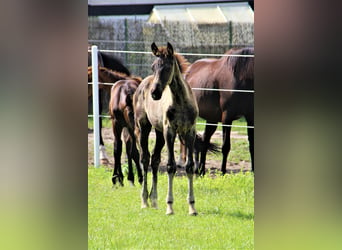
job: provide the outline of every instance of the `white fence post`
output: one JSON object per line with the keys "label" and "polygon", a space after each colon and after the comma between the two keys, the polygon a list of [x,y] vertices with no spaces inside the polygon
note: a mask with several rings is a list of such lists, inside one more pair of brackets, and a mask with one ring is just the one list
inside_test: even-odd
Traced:
{"label": "white fence post", "polygon": [[98,78],[98,51],[97,46],[93,45],[92,48],[92,76],[93,84],[92,89],[93,95],[92,93],[93,99],[93,126],[94,148],[94,165],[95,167],[99,167],[100,163],[99,154],[99,133],[102,131],[99,131],[99,99]]}

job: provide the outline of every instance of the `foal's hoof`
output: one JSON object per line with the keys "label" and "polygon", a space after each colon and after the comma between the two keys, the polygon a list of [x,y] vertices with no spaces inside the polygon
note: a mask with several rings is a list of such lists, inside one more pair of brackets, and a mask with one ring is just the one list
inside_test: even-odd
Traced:
{"label": "foal's hoof", "polygon": [[122,188],[124,186],[123,181],[123,179],[118,176],[113,176],[112,179],[113,186],[116,186],[118,182]]}
{"label": "foal's hoof", "polygon": [[189,215],[192,216],[197,216],[199,214],[195,211],[193,212],[189,212]]}
{"label": "foal's hoof", "polygon": [[143,201],[142,200],[141,207],[143,209],[145,209],[149,207],[148,203]]}
{"label": "foal's hoof", "polygon": [[166,215],[174,215],[174,212],[172,211],[168,211],[167,210]]}
{"label": "foal's hoof", "polygon": [[151,207],[155,209],[158,209],[158,205],[157,201],[152,200],[151,203]]}
{"label": "foal's hoof", "polygon": [[174,213],[173,208],[169,206],[168,206],[166,210],[166,215],[173,215]]}

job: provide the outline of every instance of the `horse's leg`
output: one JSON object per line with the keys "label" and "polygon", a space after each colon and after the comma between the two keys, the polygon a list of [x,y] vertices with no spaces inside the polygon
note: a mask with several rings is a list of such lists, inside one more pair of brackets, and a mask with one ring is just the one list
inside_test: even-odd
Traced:
{"label": "horse's leg", "polygon": [[123,187],[123,176],[121,168],[121,161],[122,147],[122,143],[121,136],[122,128],[118,122],[114,119],[113,118],[112,123],[114,138],[114,147],[113,151],[114,157],[114,168],[112,180],[114,186],[116,183],[117,178],[119,182]]}
{"label": "horse's leg", "polygon": [[[102,119],[103,118],[99,117],[99,134],[100,140],[99,145],[100,143],[99,156],[101,164],[108,164],[109,162],[107,154],[105,148],[102,133]],[[103,96],[103,90],[99,89],[99,115],[103,114],[102,113],[103,108],[101,96]]]}
{"label": "horse's leg", "polygon": [[148,150],[148,137],[151,130],[151,124],[147,123],[142,124],[138,124],[139,128],[136,129],[136,135],[139,143],[140,151],[140,166],[142,170],[143,178],[141,197],[142,203],[141,207],[144,208],[148,207],[148,199],[147,180],[147,176],[148,168],[150,160],[150,154]]}
{"label": "horse's leg", "polygon": [[136,141],[134,137],[132,140],[131,138],[132,142],[132,159],[134,160],[137,171],[138,177],[138,181],[141,185],[143,182],[143,177],[142,170],[140,166],[139,159],[139,150],[138,152],[136,145]]}
{"label": "horse's leg", "polygon": [[200,150],[198,148],[194,148],[194,153],[195,163],[195,167],[194,172],[198,174],[199,164],[199,160]]}
{"label": "horse's leg", "polygon": [[189,204],[189,214],[192,215],[197,215],[197,212],[195,208],[195,201],[193,187],[193,177],[194,171],[193,152],[194,144],[196,133],[194,129],[187,134],[185,136],[185,145],[187,149],[187,160],[185,166],[188,179],[188,195],[187,200]]}
{"label": "horse's leg", "polygon": [[131,185],[134,186],[134,176],[132,162],[132,142],[131,138],[127,132],[128,131],[123,131],[125,143],[126,145],[126,152],[128,163],[128,174],[127,178]]}
{"label": "horse's leg", "polygon": [[227,158],[231,147],[230,142],[230,135],[231,129],[230,124],[231,125],[233,120],[228,118],[224,120],[223,124],[225,125],[229,125],[230,126],[224,126],[222,127],[223,133],[223,137],[222,156],[222,160],[221,171],[223,175],[226,173],[226,168]]}
{"label": "horse's leg", "polygon": [[174,213],[172,205],[173,205],[173,179],[176,172],[176,166],[174,154],[174,143],[176,135],[175,131],[169,128],[166,128],[164,132],[164,138],[166,139],[168,154],[167,170],[168,174],[168,190],[166,199],[167,205],[166,215],[170,215]]}
{"label": "horse's leg", "polygon": [[200,163],[198,169],[195,169],[196,174],[200,175],[200,176],[205,174],[205,170],[206,156],[209,143],[212,136],[216,130],[217,126],[217,124],[215,125],[206,125],[203,137],[204,146],[201,151]]}
{"label": "horse's leg", "polygon": [[182,141],[180,139],[180,153],[179,158],[177,164],[179,166],[183,166],[185,164],[186,158],[186,148]]}
{"label": "horse's leg", "polygon": [[150,198],[152,206],[152,207],[157,208],[158,208],[157,202],[158,198],[157,190],[158,170],[161,159],[161,151],[165,143],[164,137],[162,132],[155,130],[156,136],[156,141],[153,154],[152,155],[151,163],[152,171],[152,186],[150,194]]}
{"label": "horse's leg", "polygon": [[[247,130],[248,132],[249,148],[251,159],[251,167],[253,173],[254,171],[254,128],[249,128]],[[248,126],[252,126],[254,127],[254,121],[253,117],[246,117],[247,123]]]}

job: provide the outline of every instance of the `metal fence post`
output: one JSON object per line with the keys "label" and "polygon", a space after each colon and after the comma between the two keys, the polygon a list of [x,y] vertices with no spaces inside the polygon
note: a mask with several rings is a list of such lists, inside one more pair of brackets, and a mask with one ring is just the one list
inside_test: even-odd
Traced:
{"label": "metal fence post", "polygon": [[95,167],[99,167],[100,163],[99,154],[99,133],[102,131],[99,131],[99,99],[98,78],[98,50],[96,45],[92,46],[92,76],[93,84],[92,89],[93,95],[92,93],[93,99],[93,125],[94,147],[94,165]]}

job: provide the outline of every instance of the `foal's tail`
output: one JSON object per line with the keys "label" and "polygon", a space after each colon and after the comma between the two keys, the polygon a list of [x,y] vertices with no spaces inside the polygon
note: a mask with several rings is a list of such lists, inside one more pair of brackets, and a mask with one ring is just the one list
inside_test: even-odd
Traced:
{"label": "foal's tail", "polygon": [[[205,144],[201,135],[200,134],[196,134],[195,142],[194,144],[194,148],[195,152],[199,152],[204,148]],[[208,148],[207,148],[209,152],[215,153],[215,154],[220,152],[219,148],[220,147],[213,143],[209,143]]]}

